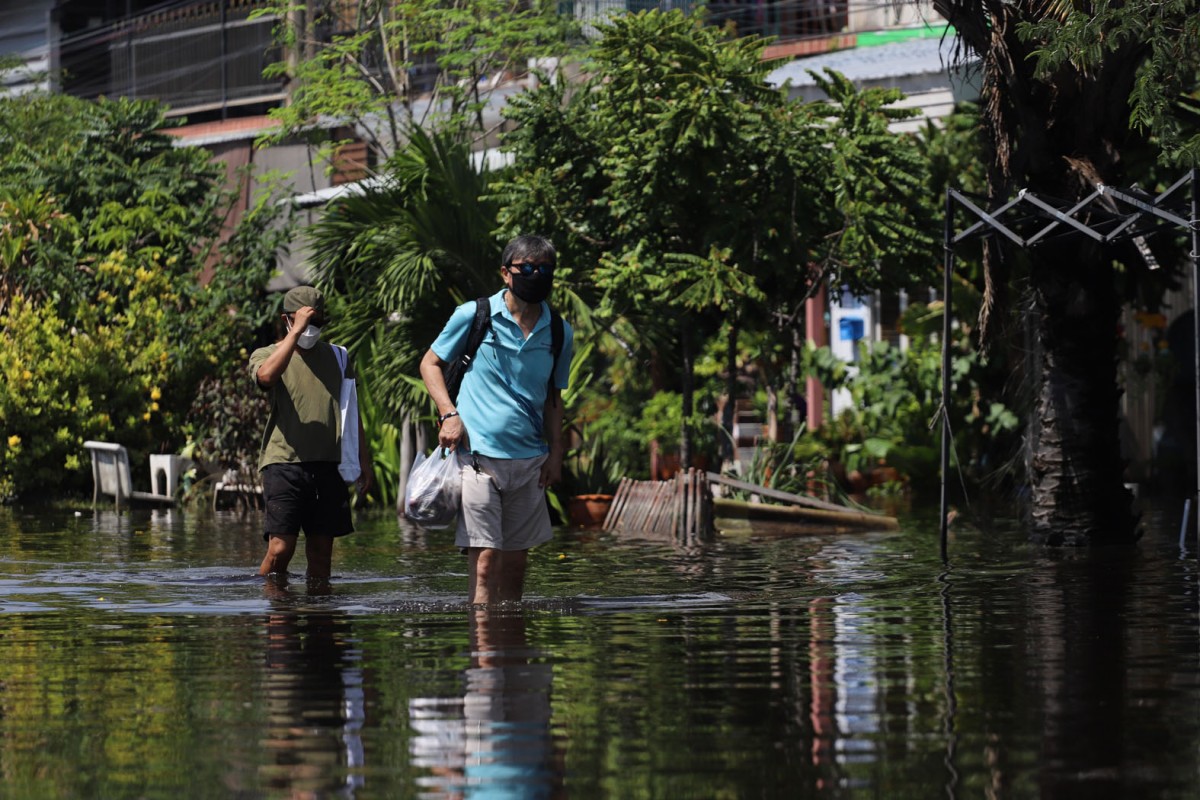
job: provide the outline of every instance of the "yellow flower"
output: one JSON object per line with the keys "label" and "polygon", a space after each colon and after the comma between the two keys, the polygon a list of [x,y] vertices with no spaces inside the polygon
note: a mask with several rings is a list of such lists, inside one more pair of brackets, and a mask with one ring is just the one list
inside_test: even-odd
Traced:
{"label": "yellow flower", "polygon": [[150,396],[152,400],[156,401],[161,399],[162,395],[161,390],[157,387],[153,387],[150,392]]}
{"label": "yellow flower", "polygon": [[14,448],[18,447],[21,443],[21,439],[19,435],[10,435],[8,438],[8,444],[9,448]]}
{"label": "yellow flower", "polygon": [[156,402],[152,402],[150,405],[150,411],[158,411],[159,409],[159,404]]}
{"label": "yellow flower", "polygon": [[21,377],[25,380],[30,380],[33,376],[32,372],[28,370],[24,370]]}
{"label": "yellow flower", "polygon": [[1137,312],[1134,315],[1136,321],[1145,328],[1166,330],[1167,322],[1165,315],[1147,312]]}
{"label": "yellow flower", "polygon": [[144,421],[149,422],[151,419],[151,413],[148,411],[144,413],[142,417]]}

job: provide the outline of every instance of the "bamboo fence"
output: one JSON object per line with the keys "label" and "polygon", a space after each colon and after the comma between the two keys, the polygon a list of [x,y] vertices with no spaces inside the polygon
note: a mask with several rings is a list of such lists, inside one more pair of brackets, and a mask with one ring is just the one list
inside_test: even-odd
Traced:
{"label": "bamboo fence", "polygon": [[616,531],[623,530],[673,534],[687,538],[711,533],[713,521],[711,488],[706,475],[702,470],[689,469],[680,472],[672,479],[664,481],[637,481],[627,478],[621,480],[603,525],[604,529]]}

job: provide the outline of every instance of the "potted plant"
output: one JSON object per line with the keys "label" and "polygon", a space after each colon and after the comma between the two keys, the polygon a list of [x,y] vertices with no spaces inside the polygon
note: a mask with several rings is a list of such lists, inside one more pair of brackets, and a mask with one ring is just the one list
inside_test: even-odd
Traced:
{"label": "potted plant", "polygon": [[620,479],[619,468],[606,457],[603,442],[598,438],[571,450],[564,476],[564,487],[567,499],[566,514],[569,523],[577,527],[596,528],[601,526],[613,499],[613,492]]}

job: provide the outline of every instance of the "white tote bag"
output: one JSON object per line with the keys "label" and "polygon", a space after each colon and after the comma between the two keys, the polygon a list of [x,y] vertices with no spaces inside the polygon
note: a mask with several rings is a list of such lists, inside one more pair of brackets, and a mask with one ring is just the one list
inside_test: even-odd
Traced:
{"label": "white tote bag", "polygon": [[342,373],[339,401],[339,412],[341,428],[341,461],[338,469],[344,481],[348,483],[357,481],[361,474],[359,455],[359,423],[358,419],[356,381],[345,377],[348,360],[348,353],[345,347],[333,345]]}

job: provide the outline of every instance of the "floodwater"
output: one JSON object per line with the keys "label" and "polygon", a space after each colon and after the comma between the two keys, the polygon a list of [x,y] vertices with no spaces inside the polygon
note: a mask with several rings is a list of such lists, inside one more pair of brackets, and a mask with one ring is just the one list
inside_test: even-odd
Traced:
{"label": "floodwater", "polygon": [[728,532],[692,545],[565,529],[532,555],[526,604],[480,615],[464,607],[465,565],[445,534],[420,532],[384,514],[359,517],[359,532],[338,544],[330,590],[309,593],[298,554],[290,586],[272,588],[252,574],[262,554],[257,517],[199,511],[82,512],[0,508],[0,798],[922,798],[1194,798],[1200,771],[1200,636],[1195,546],[1180,548],[1176,509],[1149,515],[1150,528],[1136,550],[1054,552],[1027,545],[1015,526],[954,530],[948,568],[940,562],[936,528],[928,519],[903,519],[901,532],[810,535],[787,529]]}

